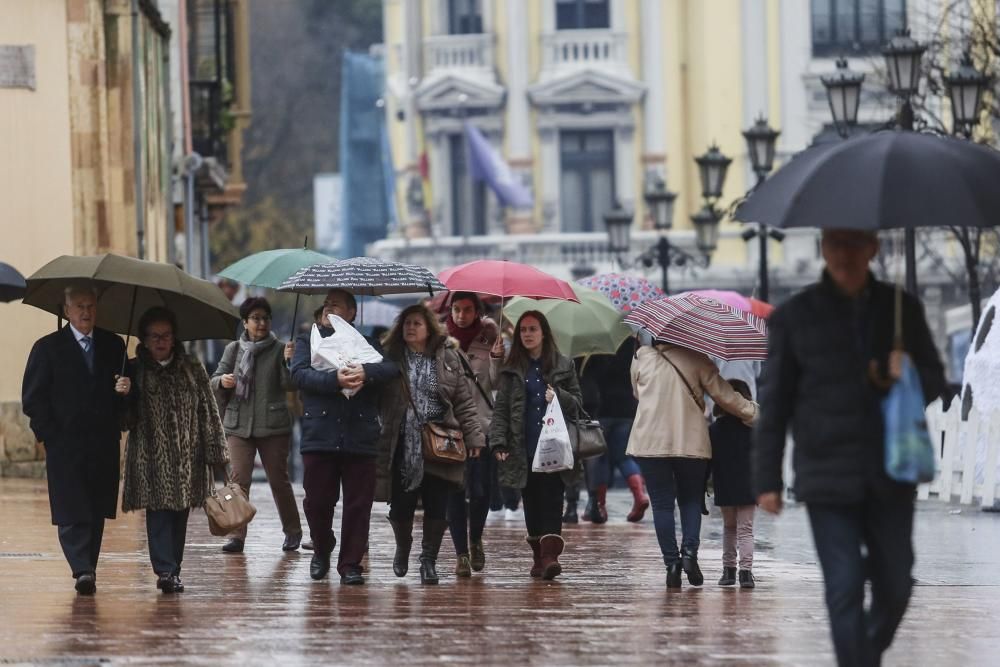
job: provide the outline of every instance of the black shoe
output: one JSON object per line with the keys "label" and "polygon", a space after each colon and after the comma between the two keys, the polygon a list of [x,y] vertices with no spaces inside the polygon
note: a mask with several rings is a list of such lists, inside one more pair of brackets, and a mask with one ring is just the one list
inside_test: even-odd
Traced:
{"label": "black shoe", "polygon": [[439,578],[436,569],[436,562],[427,558],[421,558],[419,571],[420,575],[421,584],[439,584]]}
{"label": "black shoe", "polygon": [[341,578],[341,583],[344,585],[361,585],[366,584],[360,567],[347,568]]}
{"label": "black shoe", "polygon": [[740,588],[751,589],[755,588],[755,580],[751,570],[739,570],[739,578]]}
{"label": "black shoe", "polygon": [[302,533],[300,532],[294,534],[286,535],[282,548],[283,551],[294,551],[299,549],[302,541]]}
{"label": "black shoe", "polygon": [[408,571],[408,563],[412,546],[412,535],[413,521],[399,522],[389,519],[393,530],[396,546],[393,559],[393,568],[394,574],[398,577],[404,577]]}
{"label": "black shoe", "polygon": [[75,588],[78,593],[82,595],[93,595],[96,591],[96,579],[94,573],[88,573],[83,573],[78,576],[75,583]]}
{"label": "black shoe", "polygon": [[681,560],[681,566],[687,576],[689,583],[694,586],[701,586],[704,582],[704,577],[699,567],[697,560],[697,555],[682,549]]}
{"label": "black shoe", "polygon": [[326,554],[314,553],[311,560],[310,569],[310,577],[315,580],[320,580],[326,577],[330,568],[330,554]]}
{"label": "black shoe", "polygon": [[185,587],[180,578],[178,574],[173,574],[172,579],[174,592],[179,593],[184,592]]}
{"label": "black shoe", "polygon": [[567,506],[566,510],[562,518],[562,524],[579,524],[579,517],[577,512],[576,507],[571,506]]}
{"label": "black shoe", "polygon": [[244,540],[237,538],[230,538],[222,548],[222,551],[228,553],[242,553],[244,550]]}
{"label": "black shoe", "polygon": [[481,541],[470,543],[470,563],[471,567],[474,572],[479,572],[483,570],[485,566],[485,555],[483,542]]}
{"label": "black shoe", "polygon": [[718,586],[734,586],[736,582],[736,567],[724,567],[722,575],[718,582]]}
{"label": "black shoe", "polygon": [[159,574],[156,586],[164,593],[171,594],[176,591],[175,584],[175,575],[169,574]]}
{"label": "black shoe", "polygon": [[444,533],[447,529],[447,521],[439,519],[428,519],[424,518],[420,562],[420,576],[422,584],[438,584],[439,578],[436,569],[436,563]]}
{"label": "black shoe", "polygon": [[666,584],[667,588],[673,588],[680,589],[682,584],[681,574],[682,570],[680,561],[676,561],[667,567],[667,573]]}

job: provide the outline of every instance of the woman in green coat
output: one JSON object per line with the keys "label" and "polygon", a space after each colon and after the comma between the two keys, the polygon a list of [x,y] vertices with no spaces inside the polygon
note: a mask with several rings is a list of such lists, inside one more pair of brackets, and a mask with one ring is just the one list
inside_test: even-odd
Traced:
{"label": "woman in green coat", "polygon": [[563,551],[564,541],[561,536],[563,497],[566,483],[577,479],[583,472],[579,462],[573,470],[558,474],[532,472],[530,468],[537,446],[547,406],[557,395],[564,417],[568,420],[576,418],[582,406],[582,394],[574,365],[570,359],[560,354],[545,315],[536,311],[527,311],[517,321],[511,350],[501,371],[489,437],[490,447],[499,463],[498,477],[501,485],[522,489],[528,543],[533,553],[531,576],[550,580],[562,572],[558,557]]}

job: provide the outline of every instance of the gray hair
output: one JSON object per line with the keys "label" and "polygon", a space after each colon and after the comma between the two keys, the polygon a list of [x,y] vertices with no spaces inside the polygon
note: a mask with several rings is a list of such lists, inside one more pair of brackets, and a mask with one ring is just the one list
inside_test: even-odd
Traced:
{"label": "gray hair", "polygon": [[98,297],[97,289],[93,285],[85,284],[74,284],[64,288],[64,303],[68,303],[75,297],[83,295],[91,295],[96,301]]}

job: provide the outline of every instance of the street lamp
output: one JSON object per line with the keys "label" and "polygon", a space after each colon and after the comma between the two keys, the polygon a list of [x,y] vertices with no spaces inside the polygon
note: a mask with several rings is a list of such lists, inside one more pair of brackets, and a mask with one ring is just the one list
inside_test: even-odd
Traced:
{"label": "street lamp", "polygon": [[821,76],[821,81],[826,89],[828,101],[836,130],[843,137],[848,137],[851,127],[857,124],[857,119],[862,86],[866,74],[851,71],[845,58],[839,58],[836,62],[836,70],[833,74]]}
{"label": "street lamp", "polygon": [[699,173],[702,189],[702,195],[705,200],[714,202],[721,198],[728,167],[732,161],[720,151],[717,145],[713,144],[703,155],[694,158],[699,168]]}
{"label": "street lamp", "polygon": [[912,38],[909,29],[905,29],[898,32],[882,50],[882,54],[885,58],[888,76],[888,87],[891,92],[904,100],[908,100],[918,93],[921,74],[921,60],[926,47]]}
{"label": "street lamp", "polygon": [[[759,117],[752,127],[742,132],[747,144],[752,167],[757,179],[757,187],[761,184],[773,168],[776,142],[780,132],[771,128],[765,117]],[[742,235],[745,241],[749,241],[755,237],[759,238],[759,298],[765,302],[769,300],[768,249],[768,238],[774,238],[780,241],[783,235],[775,230],[769,230],[766,224],[758,223],[758,229],[746,229]]]}
{"label": "street lamp", "polygon": [[706,202],[702,209],[690,217],[696,232],[696,243],[699,250],[704,256],[707,262],[713,252],[717,249],[719,232],[720,213],[712,206]]}
{"label": "street lamp", "polygon": [[677,194],[667,190],[663,180],[658,178],[644,194],[644,198],[655,228],[660,231],[666,231],[672,227],[673,209]]}
{"label": "street lamp", "polygon": [[614,208],[607,212],[603,216],[607,229],[609,240],[609,250],[614,254],[618,255],[628,252],[630,245],[630,237],[633,214],[625,209],[615,200]]}
{"label": "street lamp", "polygon": [[992,77],[976,69],[973,64],[970,54],[966,52],[957,71],[945,76],[944,78],[951,104],[955,132],[961,130],[966,137],[971,137],[973,127],[978,122],[984,93],[992,83]]}

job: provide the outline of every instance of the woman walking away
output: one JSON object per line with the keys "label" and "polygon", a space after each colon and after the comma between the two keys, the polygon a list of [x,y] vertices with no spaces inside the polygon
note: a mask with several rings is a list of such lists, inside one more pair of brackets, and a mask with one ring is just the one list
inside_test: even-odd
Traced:
{"label": "woman walking away", "polygon": [[[487,434],[492,414],[492,390],[496,373],[504,353],[503,343],[496,324],[484,316],[482,303],[475,293],[457,292],[452,296],[450,312],[446,324],[448,334],[456,340],[467,359],[459,357],[467,386],[476,406],[482,432]],[[490,505],[490,494],[496,472],[489,456],[467,459],[465,488],[451,494],[447,511],[449,530],[457,554],[456,576],[469,577],[473,571],[482,571],[485,566],[485,551],[482,537]]]}
{"label": "woman walking away", "polygon": [[557,474],[532,472],[530,468],[537,446],[547,405],[557,396],[565,418],[569,420],[577,417],[582,405],[582,394],[573,362],[559,353],[549,325],[544,315],[536,311],[528,311],[519,317],[511,350],[501,373],[489,438],[491,449],[499,462],[498,475],[501,485],[522,489],[527,539],[534,555],[530,576],[551,580],[562,572],[558,558],[565,548],[561,532],[565,484],[579,479],[582,474],[582,465],[578,463],[573,470]]}
{"label": "woman walking away", "polygon": [[129,368],[133,386],[127,422],[130,429],[125,456],[123,512],[145,509],[149,553],[159,589],[166,593],[183,592],[184,586],[180,579],[189,510],[203,505],[210,483],[208,467],[223,467],[228,461],[224,431],[207,373],[199,361],[187,355],[175,340],[177,322],[173,312],[160,306],[148,310],[139,320],[140,343]]}
{"label": "woman walking away", "polygon": [[[723,573],[718,583],[722,586],[734,586],[737,580],[737,546],[739,554],[739,566],[738,579],[741,588],[754,588],[755,582],[752,573],[754,545],[753,524],[755,509],[755,498],[751,487],[750,454],[752,430],[736,416],[725,412],[716,404],[713,412],[717,419],[709,429],[712,452],[712,473],[716,504],[722,512],[724,526],[723,539]],[[741,380],[729,379],[730,386],[745,399],[751,400],[750,387]]]}
{"label": "woman walking away", "polygon": [[[685,571],[690,585],[701,586],[704,580],[696,559],[700,541],[701,515],[711,448],[705,413],[704,393],[709,395],[727,412],[748,423],[757,418],[757,405],[741,396],[720,377],[717,368],[705,354],[671,344],[640,347],[631,368],[633,390],[638,402],[637,416],[630,437],[627,452],[638,460],[650,494],[655,531],[667,570],[667,588],[681,587],[681,571]],[[678,550],[675,532],[674,503],[679,507],[682,531],[682,547]]]}
{"label": "woman walking away", "polygon": [[[300,518],[289,477],[288,460],[291,441],[291,416],[287,405],[286,394],[292,387],[288,365],[293,353],[293,343],[281,344],[271,330],[271,308],[266,298],[252,297],[242,302],[240,312],[245,330],[240,338],[227,346],[211,381],[223,418],[232,465],[232,479],[240,484],[249,497],[255,456],[259,453],[281,521],[284,536],[283,551],[293,551],[299,548],[302,536]],[[248,529],[244,526],[230,535],[222,550],[229,553],[242,553]]]}
{"label": "woman walking away", "polygon": [[436,563],[447,522],[446,517],[449,495],[464,488],[466,463],[444,463],[425,461],[422,446],[422,431],[425,424],[434,423],[450,429],[461,430],[469,457],[478,458],[485,443],[475,402],[466,381],[461,353],[445,335],[433,314],[425,305],[415,305],[404,309],[383,341],[386,357],[400,364],[403,376],[385,387],[381,401],[382,430],[378,445],[376,498],[390,503],[389,519],[395,536],[396,550],[393,561],[393,570],[397,577],[406,576],[412,540],[413,520],[418,501],[422,502],[424,513],[420,565],[420,578],[422,584],[437,584],[439,580]]}

